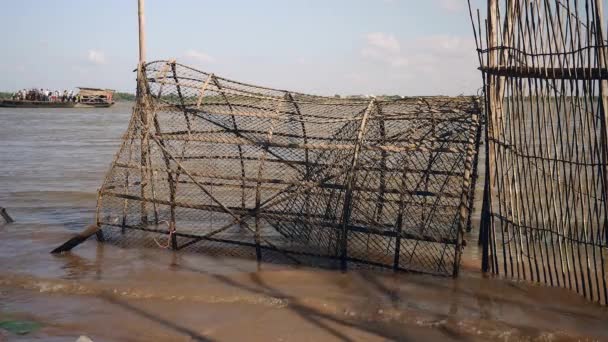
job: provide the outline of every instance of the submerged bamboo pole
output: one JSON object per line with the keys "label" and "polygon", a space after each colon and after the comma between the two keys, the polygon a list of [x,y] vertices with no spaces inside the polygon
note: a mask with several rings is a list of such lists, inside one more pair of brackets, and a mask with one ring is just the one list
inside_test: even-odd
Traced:
{"label": "submerged bamboo pole", "polygon": [[13,223],[14,221],[11,216],[7,213],[6,209],[2,207],[0,207],[0,214],[6,223]]}

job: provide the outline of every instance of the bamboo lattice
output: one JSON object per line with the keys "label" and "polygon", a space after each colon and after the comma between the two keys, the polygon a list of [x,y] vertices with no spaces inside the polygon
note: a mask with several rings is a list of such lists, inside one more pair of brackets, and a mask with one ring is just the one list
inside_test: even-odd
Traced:
{"label": "bamboo lattice", "polygon": [[484,246],[484,269],[508,276],[571,289],[592,300],[608,304],[607,284],[608,228],[606,195],[608,187],[607,176],[607,140],[606,111],[608,90],[607,47],[605,37],[606,22],[602,16],[602,0],[565,0],[549,1],[489,0],[487,20],[482,24],[478,11],[476,18],[472,16],[486,94],[487,125],[486,134],[488,143],[486,168],[489,176],[485,185],[481,235]]}
{"label": "bamboo lattice", "polygon": [[229,80],[170,61],[156,61],[142,66],[137,103],[120,148],[99,192],[97,222],[103,232],[103,239],[121,244],[157,244],[179,250],[187,249],[222,255],[252,256],[262,260],[335,265],[368,264],[398,269],[449,275],[457,274],[461,254],[463,233],[470,220],[480,104],[475,97],[428,97],[386,101],[378,99],[341,99],[307,95],[249,85]]}

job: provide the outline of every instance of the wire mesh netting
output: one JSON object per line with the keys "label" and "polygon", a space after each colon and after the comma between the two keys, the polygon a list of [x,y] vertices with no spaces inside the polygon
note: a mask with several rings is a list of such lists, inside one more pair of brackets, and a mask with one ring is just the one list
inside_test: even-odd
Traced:
{"label": "wire mesh netting", "polygon": [[607,168],[606,110],[608,91],[608,49],[604,35],[606,23],[602,16],[602,1],[591,0],[537,1],[495,0],[489,2],[489,16],[485,26],[476,18],[479,57],[486,87],[488,162],[488,176],[484,195],[483,236],[485,248],[484,269],[512,277],[568,288],[592,300],[607,304],[608,298],[607,282],[608,230],[606,194],[608,189]]}
{"label": "wire mesh netting", "polygon": [[480,112],[478,99],[473,97],[432,97],[395,100],[328,98],[254,86],[232,81],[170,61],[156,61],[142,66],[137,103],[120,148],[99,192],[97,220],[105,240],[120,244],[149,245],[201,251],[212,254],[250,257],[264,260],[346,267],[347,263],[366,264],[445,275],[457,274],[462,244],[462,234],[470,218],[473,160],[477,152],[476,136]]}

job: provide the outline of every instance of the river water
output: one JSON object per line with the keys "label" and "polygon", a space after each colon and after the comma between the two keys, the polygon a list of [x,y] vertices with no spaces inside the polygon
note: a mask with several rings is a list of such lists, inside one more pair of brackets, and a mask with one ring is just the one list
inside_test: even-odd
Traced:
{"label": "river water", "polygon": [[0,109],[0,206],[6,207],[17,223],[0,226],[0,321],[26,320],[41,323],[41,328],[24,336],[0,330],[0,340],[74,341],[83,334],[95,341],[172,341],[243,340],[311,341],[320,340],[537,340],[541,341],[608,340],[608,311],[565,290],[484,277],[480,273],[474,232],[468,239],[462,275],[457,279],[381,271],[357,270],[344,272],[256,263],[252,261],[140,248],[124,249],[90,240],[69,254],[54,257],[47,252],[93,221],[96,191],[126,128],[132,103],[120,103],[109,109]]}

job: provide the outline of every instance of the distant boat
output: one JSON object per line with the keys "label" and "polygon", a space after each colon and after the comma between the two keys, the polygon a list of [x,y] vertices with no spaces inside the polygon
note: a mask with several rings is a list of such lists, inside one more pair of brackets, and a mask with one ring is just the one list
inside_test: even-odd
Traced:
{"label": "distant boat", "polygon": [[0,100],[0,107],[7,107],[30,108],[101,108],[113,106],[114,102],[108,103],[87,103],[89,104],[74,102],[64,102],[38,101],[16,100]]}
{"label": "distant boat", "polygon": [[0,107],[25,108],[100,108],[109,107],[114,104],[113,97],[114,90],[106,89],[82,87],[78,87],[79,91],[77,95],[78,101],[68,101],[64,102],[60,101],[44,101],[22,100],[12,99],[0,100]]}

